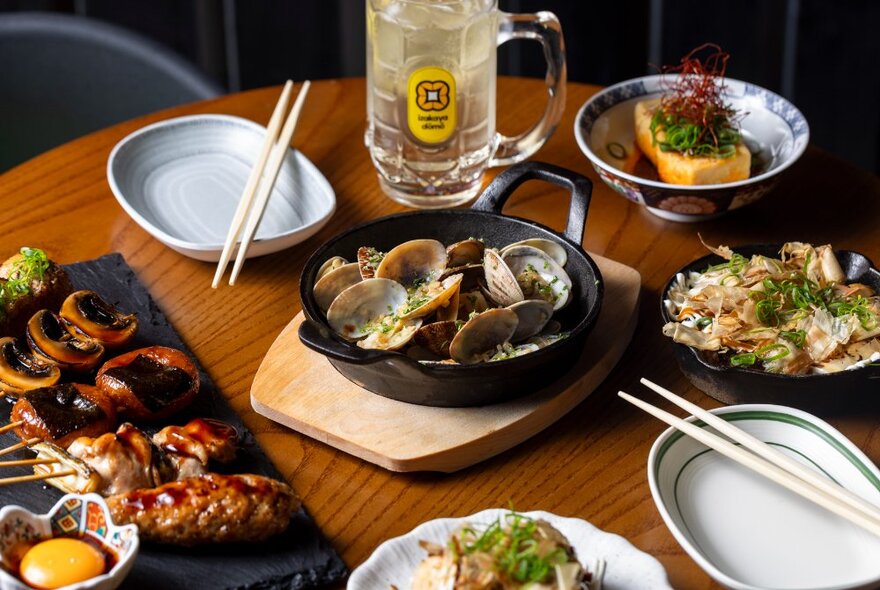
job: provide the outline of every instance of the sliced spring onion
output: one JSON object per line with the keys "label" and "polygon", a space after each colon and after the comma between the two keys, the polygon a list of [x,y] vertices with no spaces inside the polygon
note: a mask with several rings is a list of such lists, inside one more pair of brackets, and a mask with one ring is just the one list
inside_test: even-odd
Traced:
{"label": "sliced spring onion", "polygon": [[757,356],[753,353],[741,353],[731,357],[730,360],[732,366],[751,366],[755,364],[757,360]]}
{"label": "sliced spring onion", "polygon": [[778,343],[770,344],[757,348],[755,354],[757,358],[765,362],[778,360],[790,354],[789,350],[785,345]]}

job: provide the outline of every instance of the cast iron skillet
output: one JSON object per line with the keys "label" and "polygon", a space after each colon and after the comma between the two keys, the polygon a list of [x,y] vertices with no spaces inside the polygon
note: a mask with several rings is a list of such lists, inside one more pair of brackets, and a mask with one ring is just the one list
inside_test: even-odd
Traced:
{"label": "cast iron skillet", "polygon": [[[446,407],[478,406],[504,401],[527,392],[533,392],[557,379],[577,360],[583,348],[586,337],[598,318],[604,288],[598,267],[581,247],[592,184],[585,176],[549,164],[529,162],[513,166],[499,175],[487,188],[471,208],[405,213],[384,217],[355,227],[331,239],[316,251],[307,262],[300,279],[300,295],[306,318],[299,329],[299,337],[306,346],[325,355],[339,372],[353,382],[371,391],[396,400],[423,405]],[[554,316],[571,335],[541,350],[509,360],[465,366],[456,365],[432,366],[423,365],[401,353],[361,349],[332,332],[311,291],[319,265],[336,254],[352,261],[359,246],[372,246],[384,252],[407,240],[432,237],[447,245],[472,236],[482,238],[489,247],[500,247],[519,240],[538,237],[554,240],[564,246],[569,256],[565,268],[573,282],[573,301]],[[500,214],[504,203],[523,182],[535,179],[566,187],[572,194],[566,230],[563,235],[535,222]]]}
{"label": "cast iron skillet", "polygon": [[[674,344],[676,357],[681,370],[694,386],[725,404],[772,403],[827,413],[844,413],[857,409],[880,408],[880,367],[872,366],[830,374],[798,375],[775,374],[752,368],[730,366],[728,361],[709,351],[703,351],[681,344]],[[835,254],[845,273],[848,282],[858,282],[868,285],[876,292],[880,292],[880,273],[868,258],[856,252],[836,249]],[[665,323],[673,320],[664,303],[678,273],[703,272],[708,266],[725,262],[720,256],[708,255],[689,264],[678,271],[664,287],[660,303],[662,319]],[[757,254],[778,258],[782,244],[735,247],[734,251],[748,258]]]}

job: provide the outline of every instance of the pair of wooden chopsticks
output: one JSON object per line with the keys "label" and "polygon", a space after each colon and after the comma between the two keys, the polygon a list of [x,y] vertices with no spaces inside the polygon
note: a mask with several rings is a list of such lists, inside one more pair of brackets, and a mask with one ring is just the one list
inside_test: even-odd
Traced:
{"label": "pair of wooden chopsticks", "polygon": [[212,284],[212,288],[217,288],[231,257],[233,248],[241,235],[239,248],[228,285],[234,285],[244,263],[249,248],[264,212],[293,135],[306,97],[310,86],[310,81],[305,81],[289,114],[282,128],[282,118],[286,110],[293,87],[293,82],[289,79],[286,83],[267,127],[266,137],[257,160],[246,183],[241,199],[232,220]]}
{"label": "pair of wooden chopsticks", "polygon": [[880,532],[880,508],[870,503],[821,475],[719,417],[691,403],[668,390],[644,378],[640,382],[740,445],[735,444],[704,429],[630,395],[622,391],[617,395],[705,445],[812,502],[879,536]]}

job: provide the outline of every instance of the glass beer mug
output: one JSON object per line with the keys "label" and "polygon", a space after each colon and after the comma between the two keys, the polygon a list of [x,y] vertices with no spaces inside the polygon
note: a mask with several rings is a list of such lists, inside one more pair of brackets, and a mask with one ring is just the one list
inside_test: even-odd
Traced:
{"label": "glass beer mug", "polygon": [[[558,20],[551,12],[515,15],[499,11],[496,0],[367,0],[367,105],[368,127],[364,137],[382,187],[391,198],[407,206],[421,208],[449,207],[468,201],[479,192],[486,167],[508,165],[525,159],[537,151],[555,130],[564,109],[566,73],[563,38]],[[517,136],[507,137],[495,132],[496,46],[512,39],[533,39],[541,41],[548,66],[546,78],[548,101],[542,117],[534,126]]]}

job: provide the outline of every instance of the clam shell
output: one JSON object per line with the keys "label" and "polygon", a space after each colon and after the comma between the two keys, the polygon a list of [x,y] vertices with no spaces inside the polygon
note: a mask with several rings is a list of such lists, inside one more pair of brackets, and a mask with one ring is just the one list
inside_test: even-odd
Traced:
{"label": "clam shell", "polygon": [[430,239],[420,239],[404,242],[386,253],[382,261],[376,269],[375,276],[396,281],[409,289],[418,283],[427,282],[437,279],[446,267],[447,258],[445,247],[439,241]]}
{"label": "clam shell", "polygon": [[459,314],[460,298],[461,291],[460,286],[459,287],[445,305],[442,305],[437,308],[436,315],[437,321],[452,321],[457,319]]}
{"label": "clam shell", "polygon": [[511,342],[519,342],[527,339],[539,334],[550,319],[553,313],[553,305],[546,301],[534,299],[515,303],[508,308],[516,313],[519,321],[517,328],[511,338]]}
{"label": "clam shell", "polygon": [[333,330],[347,339],[357,339],[369,335],[368,325],[394,313],[407,299],[407,294],[402,285],[387,279],[374,278],[361,281],[345,289],[334,299],[327,312],[327,320]]}
{"label": "clam shell", "polygon": [[487,249],[484,256],[484,274],[489,297],[498,305],[506,307],[525,299],[523,292],[516,279],[515,275],[498,253],[491,249]]}
{"label": "clam shell", "polygon": [[450,345],[457,333],[458,329],[455,321],[443,321],[422,325],[414,336],[414,342],[418,345],[428,350],[443,359],[450,357]]}
{"label": "clam shell", "polygon": [[484,278],[483,264],[470,264],[468,265],[447,268],[440,276],[438,280],[442,280],[454,274],[463,274],[461,289],[467,291],[477,288],[480,280]]}
{"label": "clam shell", "polygon": [[[451,300],[458,291],[462,278],[462,274],[455,274],[441,281],[434,281],[415,290],[410,296],[405,306],[398,315],[402,319],[409,319],[419,317],[424,317],[432,313],[442,306],[449,306]],[[413,306],[415,302],[420,302],[419,306]]]}
{"label": "clam shell", "polygon": [[489,358],[489,362],[494,362],[522,356],[536,351],[540,348],[538,345],[531,343],[524,343],[513,347],[510,351],[500,351]]}
{"label": "clam shell", "polygon": [[564,267],[567,261],[567,251],[562,245],[554,241],[541,238],[533,238],[512,243],[502,248],[500,252],[502,256],[510,249],[514,247],[523,245],[533,247],[543,251],[551,257],[558,264]]}
{"label": "clam shell", "polygon": [[329,272],[348,263],[346,259],[340,256],[334,256],[324,262],[319,268],[316,275],[316,282],[318,281]]}
{"label": "clam shell", "polygon": [[313,291],[314,296],[320,309],[326,313],[337,296],[346,289],[362,280],[357,263],[351,263],[340,266],[325,273],[323,277],[316,281]]}
{"label": "clam shell", "polygon": [[469,239],[452,244],[446,249],[447,255],[447,266],[451,268],[473,264],[479,264],[482,262],[485,245],[482,241],[475,239]]}
{"label": "clam shell", "polygon": [[509,341],[516,329],[518,322],[517,313],[505,308],[488,310],[470,319],[458,332],[450,344],[450,357],[461,364],[473,364],[481,361],[484,354]]}
{"label": "clam shell", "polygon": [[[541,298],[552,302],[555,311],[562,308],[570,302],[572,282],[569,276],[559,264],[543,251],[528,245],[520,245],[509,248],[502,257],[521,287],[522,292],[530,298]],[[528,289],[523,286],[524,282],[532,282],[524,279],[530,273],[536,273],[550,290],[548,294],[536,293],[527,293]]]}

